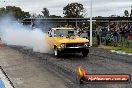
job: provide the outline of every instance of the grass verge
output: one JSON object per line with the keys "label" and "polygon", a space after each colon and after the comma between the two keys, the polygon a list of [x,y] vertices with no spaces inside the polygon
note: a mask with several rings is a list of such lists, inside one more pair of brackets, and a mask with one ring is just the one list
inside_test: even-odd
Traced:
{"label": "grass verge", "polygon": [[111,50],[116,50],[123,51],[128,53],[132,53],[132,48],[121,47],[117,47],[111,46],[100,45],[99,48],[101,48]]}

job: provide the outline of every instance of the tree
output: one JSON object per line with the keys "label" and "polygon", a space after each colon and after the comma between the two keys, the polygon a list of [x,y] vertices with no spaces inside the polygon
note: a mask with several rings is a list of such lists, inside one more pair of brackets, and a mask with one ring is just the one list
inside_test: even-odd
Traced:
{"label": "tree", "polygon": [[78,3],[73,3],[69,4],[63,8],[63,14],[65,14],[65,17],[72,18],[83,18],[84,10],[84,8],[82,4]]}
{"label": "tree", "polygon": [[32,19],[37,18],[37,14],[36,13],[32,13],[34,14],[31,14],[30,18],[34,18]]}
{"label": "tree", "polygon": [[49,18],[63,18],[60,16],[54,15],[50,15]]}
{"label": "tree", "polygon": [[1,9],[0,7],[0,14],[4,14],[6,10],[3,6]]}
{"label": "tree", "polygon": [[87,17],[88,16],[87,9],[84,9],[83,12],[83,17]]}
{"label": "tree", "polygon": [[0,15],[11,14],[17,19],[29,18],[30,16],[29,12],[27,12],[21,11],[23,10],[19,7],[11,6],[6,6],[6,8],[2,7],[1,9],[0,7]]}
{"label": "tree", "polygon": [[45,18],[49,17],[50,14],[48,9],[47,8],[43,8],[43,11],[41,11],[43,14]]}
{"label": "tree", "polygon": [[96,18],[102,18],[104,16],[96,16]]}
{"label": "tree", "polygon": [[43,15],[39,14],[38,14],[36,18],[44,18]]}
{"label": "tree", "polygon": [[127,18],[129,15],[129,14],[128,10],[126,10],[125,9],[124,14]]}
{"label": "tree", "polygon": [[131,12],[130,17],[132,17],[132,5],[131,8]]}
{"label": "tree", "polygon": [[111,15],[108,17],[120,17],[117,15]]}

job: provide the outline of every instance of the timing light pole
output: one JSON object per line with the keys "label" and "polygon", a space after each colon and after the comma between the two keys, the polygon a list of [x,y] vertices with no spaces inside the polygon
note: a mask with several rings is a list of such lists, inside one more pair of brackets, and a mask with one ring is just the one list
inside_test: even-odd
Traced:
{"label": "timing light pole", "polygon": [[92,0],[90,0],[90,46],[92,46]]}
{"label": "timing light pole", "polygon": [[6,1],[4,0],[4,6],[6,9]]}
{"label": "timing light pole", "polygon": [[131,12],[130,17],[132,17],[132,5],[131,8]]}

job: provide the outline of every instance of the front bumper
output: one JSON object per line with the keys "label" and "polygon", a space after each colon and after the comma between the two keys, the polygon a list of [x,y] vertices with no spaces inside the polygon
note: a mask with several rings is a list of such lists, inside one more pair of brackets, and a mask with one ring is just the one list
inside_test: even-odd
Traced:
{"label": "front bumper", "polygon": [[89,50],[90,46],[86,47],[68,47],[64,48],[58,47],[58,50],[64,53],[79,53],[83,51],[89,52]]}

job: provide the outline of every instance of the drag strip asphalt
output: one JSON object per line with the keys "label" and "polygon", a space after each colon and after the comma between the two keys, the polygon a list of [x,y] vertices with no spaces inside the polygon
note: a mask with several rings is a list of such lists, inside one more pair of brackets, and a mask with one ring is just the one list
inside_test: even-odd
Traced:
{"label": "drag strip asphalt", "polygon": [[[64,81],[53,73],[49,71],[44,67],[42,63],[38,63],[34,57],[31,57],[23,55],[17,51],[7,47],[5,47],[0,49],[0,64],[4,70],[8,77],[9,77],[15,88],[67,88],[67,86],[66,86]],[[12,87],[5,87],[8,88],[14,88]],[[1,72],[0,76],[2,74]],[[4,80],[3,83],[5,83]]]}

